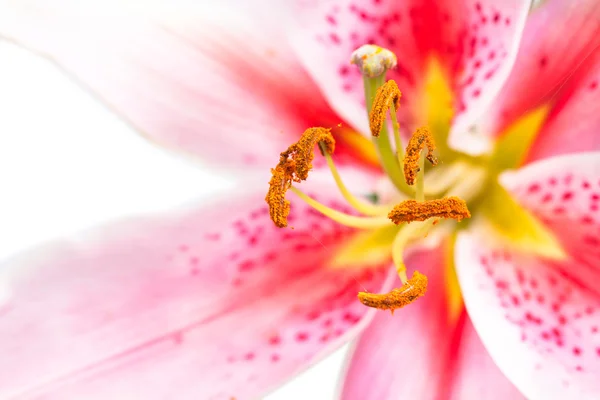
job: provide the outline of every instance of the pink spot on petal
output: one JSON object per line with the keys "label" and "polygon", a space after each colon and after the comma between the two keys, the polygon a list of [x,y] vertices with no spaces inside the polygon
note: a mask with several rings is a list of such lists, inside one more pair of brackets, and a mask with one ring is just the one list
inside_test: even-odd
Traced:
{"label": "pink spot on petal", "polygon": [[269,344],[275,346],[280,344],[281,342],[281,337],[278,335],[274,335],[269,338]]}
{"label": "pink spot on petal", "polygon": [[309,334],[305,332],[298,332],[296,335],[296,340],[299,342],[305,342],[308,340],[309,336]]}
{"label": "pink spot on petal", "polygon": [[341,40],[339,36],[335,33],[331,33],[329,36],[332,42],[337,45],[341,44]]}

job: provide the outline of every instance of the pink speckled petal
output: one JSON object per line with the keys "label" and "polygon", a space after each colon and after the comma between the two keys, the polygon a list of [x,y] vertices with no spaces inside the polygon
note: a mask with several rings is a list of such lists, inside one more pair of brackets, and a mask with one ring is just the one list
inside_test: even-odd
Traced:
{"label": "pink speckled petal", "polygon": [[[356,300],[358,290],[390,290],[386,265],[364,265],[370,269],[328,269],[323,266],[341,242],[352,236],[353,231],[332,222],[294,198],[291,223],[295,229],[278,229],[270,222],[262,191],[249,195],[230,193],[230,198],[207,207],[195,207],[117,223],[31,251],[0,266],[0,398],[88,399],[255,399],[308,366],[351,338],[367,324],[373,313]],[[322,201],[329,204],[339,202],[322,187],[318,190]]]}
{"label": "pink speckled petal", "polygon": [[530,210],[555,232],[570,257],[562,262],[543,259],[524,253],[516,253],[486,239],[479,230],[474,229],[459,236],[456,249],[456,264],[461,286],[468,310],[475,326],[488,350],[500,368],[529,399],[596,399],[600,394],[600,384],[597,378],[600,371],[600,249],[600,152],[557,157],[537,162],[521,170],[502,176],[502,182],[523,206]]}
{"label": "pink speckled petal", "polygon": [[517,399],[522,398],[514,387],[499,371],[483,347],[465,311],[456,321],[450,321],[448,298],[443,273],[444,250],[438,249],[419,251],[408,258],[408,265],[427,274],[429,279],[428,292],[423,298],[391,315],[387,312],[378,312],[370,326],[364,331],[349,358],[340,398],[347,400],[377,399],[386,400],[410,398],[422,400],[447,399]]}
{"label": "pink speckled petal", "polygon": [[485,348],[470,319],[465,311],[464,318],[464,325],[457,330],[456,346],[452,351],[451,362],[453,363],[451,367],[455,375],[451,376],[449,388],[452,400],[477,400],[481,399],[498,400],[510,399],[515,400],[524,400],[525,398],[508,378],[502,373]]}
{"label": "pink speckled petal", "polygon": [[569,155],[558,156],[533,163],[515,172],[506,172],[500,176],[500,181],[513,195],[518,202],[544,222],[546,226],[554,232],[574,259],[580,268],[564,266],[564,272],[583,285],[589,286],[600,295],[600,285],[594,284],[600,280],[600,152],[591,152]]}
{"label": "pink speckled petal", "polygon": [[398,68],[390,73],[389,78],[396,80],[403,95],[399,117],[403,128],[410,131],[423,122],[418,120],[425,71],[429,57],[436,55],[447,70],[456,93],[457,122],[456,129],[462,129],[475,115],[483,111],[482,106],[487,105],[498,91],[512,65],[517,48],[529,3],[521,0],[499,1],[455,1],[445,0],[435,1],[347,0],[335,2],[312,0],[299,0],[297,5],[300,22],[292,37],[298,54],[335,109],[344,117],[364,132],[369,132],[364,109],[364,96],[362,79],[356,67],[349,65],[350,53],[364,43],[372,43],[392,49],[398,55]]}
{"label": "pink speckled petal", "polygon": [[529,162],[561,154],[600,150],[600,117],[596,105],[600,104],[600,46],[590,56],[563,88],[560,97],[555,100],[553,108],[546,122],[529,151],[526,161]]}
{"label": "pink speckled petal", "polygon": [[600,43],[600,4],[595,0],[544,0],[540,7],[532,12],[526,23],[522,42],[513,71],[494,104],[485,117],[486,131],[500,135],[503,129],[526,112],[546,102],[562,102],[563,95],[569,97],[574,85],[583,85],[592,83],[585,80],[586,71],[593,61],[587,59],[598,51]]}
{"label": "pink speckled petal", "polygon": [[171,2],[152,2],[138,6],[124,2],[82,2],[78,0],[60,0],[49,5],[38,0],[4,2],[0,7],[0,35],[5,36],[49,57],[74,76],[149,139],[167,147],[190,154],[216,165],[241,171],[269,168],[277,159],[277,155],[310,126],[332,127],[342,122],[330,109],[307,73],[303,71],[281,33],[283,24],[277,20],[285,10],[268,2],[250,6],[247,2],[231,1],[224,3],[179,1]]}

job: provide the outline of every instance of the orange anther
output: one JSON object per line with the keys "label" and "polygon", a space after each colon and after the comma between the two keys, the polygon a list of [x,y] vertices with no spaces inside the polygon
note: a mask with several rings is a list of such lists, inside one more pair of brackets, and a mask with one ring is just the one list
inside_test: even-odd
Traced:
{"label": "orange anther", "polygon": [[290,202],[285,199],[285,195],[287,191],[291,186],[293,182],[299,182],[307,179],[309,170],[312,170],[312,163],[314,156],[314,146],[319,142],[321,151],[325,151],[330,154],[334,153],[335,145],[335,141],[329,129],[318,127],[314,127],[306,130],[302,135],[299,141],[293,144],[285,151],[280,154],[280,159],[278,164],[275,168],[271,169],[272,176],[269,183],[269,189],[265,199],[269,206],[270,216],[277,227],[287,227],[287,217],[290,211]]}
{"label": "orange anther", "polygon": [[390,292],[385,294],[376,294],[361,292],[358,295],[359,300],[366,306],[384,310],[391,310],[392,314],[395,309],[401,308],[411,303],[426,293],[428,280],[426,276],[416,271],[415,271],[412,276],[402,287],[394,289]]}

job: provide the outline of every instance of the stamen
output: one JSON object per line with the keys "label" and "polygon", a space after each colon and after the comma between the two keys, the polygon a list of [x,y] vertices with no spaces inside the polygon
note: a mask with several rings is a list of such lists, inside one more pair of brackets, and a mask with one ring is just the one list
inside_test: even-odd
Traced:
{"label": "stamen", "polygon": [[412,135],[406,148],[406,153],[404,159],[404,173],[407,184],[412,185],[414,184],[417,172],[422,171],[422,167],[418,164],[421,157],[421,151],[427,146],[427,152],[426,157],[432,165],[437,165],[437,159],[434,155],[435,145],[432,134],[427,127],[421,127]]}
{"label": "stamen", "polygon": [[392,314],[395,309],[401,308],[411,303],[426,293],[428,280],[426,276],[416,271],[415,271],[410,279],[399,288],[394,289],[390,292],[386,294],[375,294],[363,292],[358,293],[358,297],[362,304],[371,307],[384,310],[391,310]]}
{"label": "stamen", "polygon": [[318,127],[306,129],[297,143],[293,144],[285,151],[280,154],[280,159],[278,164],[275,168],[271,170],[272,175],[269,185],[269,189],[265,199],[269,206],[269,210],[271,218],[277,227],[287,227],[287,217],[290,211],[290,202],[285,199],[286,191],[291,188],[292,182],[299,182],[307,179],[309,170],[312,169],[312,161],[314,157],[314,146],[318,143],[324,143],[320,148],[322,152],[330,154],[334,152],[335,146],[335,141],[329,129]]}
{"label": "stamen", "polygon": [[318,211],[334,221],[349,227],[364,229],[374,229],[389,226],[389,219],[385,217],[363,217],[350,215],[331,208],[324,205],[304,193],[300,190],[294,187],[289,187],[293,192],[308,204]]}
{"label": "stamen", "polygon": [[395,81],[389,80],[378,89],[369,116],[370,128],[372,136],[379,137],[385,122],[387,112],[389,111],[392,122],[393,131],[396,148],[396,155],[399,165],[402,164],[403,152],[403,147],[400,136],[399,125],[396,112],[400,104],[401,93]]}
{"label": "stamen", "polygon": [[354,196],[347,188],[343,182],[330,154],[324,151],[324,155],[331,172],[338,187],[343,196],[353,208],[365,215],[376,216],[382,216],[387,214],[390,208],[389,206],[385,206],[373,204],[362,200]]}
{"label": "stamen", "polygon": [[433,217],[440,218],[453,219],[460,221],[464,218],[470,218],[471,215],[464,200],[460,198],[452,196],[438,199],[420,202],[415,200],[406,200],[397,205],[389,212],[388,217],[397,225],[404,222],[423,221]]}
{"label": "stamen", "polygon": [[369,78],[375,78],[385,73],[389,69],[394,68],[397,64],[397,59],[394,53],[389,50],[371,44],[367,44],[360,47],[351,54],[351,64],[356,64],[363,75]]}
{"label": "stamen", "polygon": [[399,107],[399,102],[401,97],[401,93],[395,81],[394,80],[390,80],[377,89],[377,90],[371,111],[369,115],[371,134],[376,137],[378,137],[383,126],[388,110],[392,107],[397,110]]}

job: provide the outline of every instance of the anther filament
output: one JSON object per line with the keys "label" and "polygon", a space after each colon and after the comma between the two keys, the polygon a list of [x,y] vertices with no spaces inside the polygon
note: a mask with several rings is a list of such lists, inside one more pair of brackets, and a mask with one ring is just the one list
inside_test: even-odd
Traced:
{"label": "anther filament", "polygon": [[335,166],[332,156],[327,152],[326,152],[321,149],[326,159],[328,165],[338,188],[344,197],[353,208],[364,215],[375,216],[385,216],[389,211],[389,206],[373,204],[356,197],[348,190]]}
{"label": "anther filament", "polygon": [[324,205],[304,193],[300,190],[292,186],[290,189],[299,197],[315,209],[335,221],[346,226],[362,229],[373,229],[383,227],[389,224],[389,219],[386,217],[365,217],[350,215],[331,208]]}

